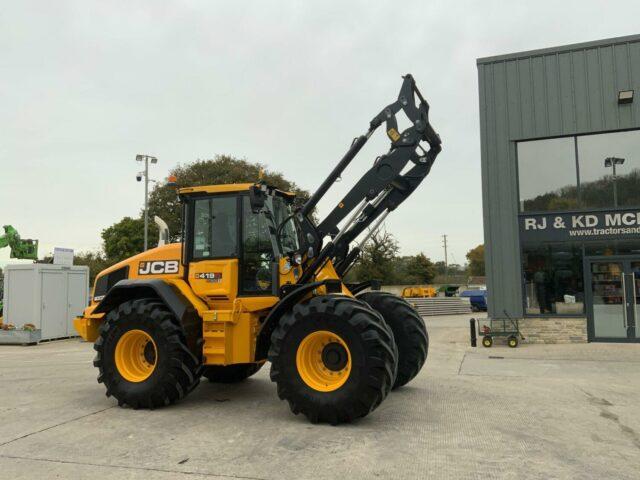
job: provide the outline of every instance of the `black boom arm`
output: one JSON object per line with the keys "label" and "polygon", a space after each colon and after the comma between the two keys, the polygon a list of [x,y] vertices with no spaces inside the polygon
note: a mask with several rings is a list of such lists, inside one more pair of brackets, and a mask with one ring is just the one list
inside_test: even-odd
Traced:
{"label": "black boom arm", "polygon": [[[301,231],[301,250],[308,256],[300,282],[307,282],[328,259],[333,260],[339,274],[343,275],[358,257],[360,247],[355,247],[350,253],[349,245],[375,221],[371,234],[380,225],[388,213],[392,211],[413,192],[429,172],[441,148],[441,139],[428,121],[429,106],[416,86],[414,78],[406,74],[397,100],[386,107],[372,120],[366,134],[356,138],[348,151],[324,182],[295,215]],[[376,130],[383,122],[391,144],[389,152],[377,158],[372,166],[329,214],[316,226],[311,219],[311,212]],[[396,115],[402,110],[413,125],[399,133]],[[331,239],[322,248],[322,239],[328,235]],[[410,161],[414,164],[407,172],[402,172]],[[429,149],[425,150],[421,145],[422,141],[428,142]],[[350,216],[340,230],[337,225]]]}

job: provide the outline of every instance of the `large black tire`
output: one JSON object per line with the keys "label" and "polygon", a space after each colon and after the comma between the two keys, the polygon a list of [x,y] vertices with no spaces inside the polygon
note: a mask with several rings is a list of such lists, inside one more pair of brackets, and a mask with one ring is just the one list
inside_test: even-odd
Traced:
{"label": "large black tire", "polygon": [[245,380],[259,371],[264,364],[265,363],[251,363],[247,364],[239,364],[224,366],[205,366],[203,370],[203,376],[207,378],[210,381],[216,383],[236,383]]}
{"label": "large black tire", "polygon": [[[393,344],[393,334],[380,315],[361,302],[349,297],[328,295],[316,297],[296,305],[282,317],[272,335],[268,358],[272,364],[270,375],[272,381],[276,382],[279,397],[288,402],[293,414],[303,413],[312,423],[323,422],[334,424],[348,422],[366,415],[374,410],[385,398],[392,387],[397,360]],[[350,360],[350,370],[343,377],[343,383],[331,391],[323,391],[313,387],[303,379],[298,361],[299,348],[311,334],[328,332],[343,341]]]}
{"label": "large black tire", "polygon": [[418,374],[426,361],[428,353],[429,339],[425,324],[422,318],[412,306],[402,298],[387,292],[372,291],[363,293],[356,297],[360,300],[366,302],[370,307],[380,313],[393,332],[398,351],[398,371],[393,387],[395,389],[408,383]]}
{"label": "large black tire", "polygon": [[[127,301],[110,312],[101,326],[99,337],[93,346],[97,353],[93,363],[99,370],[98,381],[106,386],[106,395],[115,397],[119,406],[128,405],[134,408],[155,408],[172,404],[184,397],[198,385],[201,371],[199,359],[189,350],[184,330],[178,321],[161,301],[151,298]],[[123,377],[116,364],[115,353],[118,342],[128,331],[142,331],[150,337],[155,345],[155,353],[153,357],[155,365],[149,377],[142,381],[130,381]]]}

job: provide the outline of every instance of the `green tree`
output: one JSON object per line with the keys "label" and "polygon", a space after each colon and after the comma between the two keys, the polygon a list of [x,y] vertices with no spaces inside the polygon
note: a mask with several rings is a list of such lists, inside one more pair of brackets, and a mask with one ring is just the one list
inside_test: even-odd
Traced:
{"label": "green tree", "polygon": [[[580,207],[614,207],[614,181],[612,175],[605,175],[593,181],[581,181],[579,196],[577,185],[568,185],[524,201],[524,211],[541,211],[568,210]],[[619,205],[637,205],[640,201],[640,169],[635,168],[626,173],[618,173],[615,181]],[[580,196],[580,204],[577,203]]]}
{"label": "green tree", "polygon": [[84,265],[89,267],[90,277],[90,285],[93,285],[95,279],[98,273],[107,268],[116,262],[109,262],[101,253],[89,252],[80,252],[74,256],[74,265]]}
{"label": "green tree", "polygon": [[[103,246],[106,261],[110,264],[116,263],[124,259],[142,252],[144,247],[144,222],[143,218],[138,218],[124,217],[123,219],[102,231]],[[154,245],[154,236],[157,236],[157,228],[154,224],[150,223],[149,228],[149,245]]]}
{"label": "green tree", "polygon": [[406,265],[406,276],[402,281],[402,283],[413,284],[427,284],[432,282],[436,274],[436,270],[434,265],[431,260],[422,253],[408,258]]}
{"label": "green tree", "polygon": [[481,244],[476,247],[472,249],[467,252],[466,257],[469,263],[469,274],[476,276],[484,276],[485,274],[484,244]]}
{"label": "green tree", "polygon": [[384,284],[393,284],[397,282],[396,266],[397,258],[397,254],[399,250],[398,243],[392,235],[386,232],[374,234],[364,247],[358,263],[353,270],[353,276],[359,281],[363,281],[371,279],[381,280]]}
{"label": "green tree", "polygon": [[458,264],[454,263],[450,263],[445,266],[445,261],[438,261],[434,263],[435,272],[437,276],[445,275],[445,270],[447,275],[466,275],[467,271],[464,267]]}
{"label": "green tree", "polygon": [[[299,188],[295,183],[284,178],[281,173],[268,170],[263,164],[250,162],[225,155],[217,155],[213,160],[201,160],[185,165],[179,165],[171,170],[170,175],[176,176],[179,187],[256,182],[261,178],[268,184],[284,190],[296,193],[298,205],[310,197],[308,192]],[[181,215],[180,206],[175,187],[164,185],[158,185],[150,192],[149,203],[149,218],[153,219],[154,214],[160,217],[168,224],[172,241],[179,241],[181,233]]]}

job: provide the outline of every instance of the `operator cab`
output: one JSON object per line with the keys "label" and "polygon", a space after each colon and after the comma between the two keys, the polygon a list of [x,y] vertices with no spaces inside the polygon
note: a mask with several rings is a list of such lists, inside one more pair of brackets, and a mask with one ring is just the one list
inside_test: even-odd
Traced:
{"label": "operator cab", "polygon": [[178,190],[183,204],[183,246],[182,259],[189,281],[200,296],[212,300],[220,300],[237,296],[278,296],[280,263],[291,263],[285,259],[298,250],[298,235],[294,221],[289,221],[292,217],[292,206],[295,195],[263,184],[236,184],[185,188]]}

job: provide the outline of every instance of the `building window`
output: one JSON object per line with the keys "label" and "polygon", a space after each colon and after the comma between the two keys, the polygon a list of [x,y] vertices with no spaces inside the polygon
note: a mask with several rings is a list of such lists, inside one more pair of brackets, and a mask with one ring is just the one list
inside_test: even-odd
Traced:
{"label": "building window", "polygon": [[529,315],[584,315],[584,300],[582,248],[579,244],[564,243],[562,244],[549,244],[523,245],[522,252],[524,280],[525,313]]}
{"label": "building window", "polygon": [[631,255],[640,256],[640,240],[624,240],[612,239],[614,240],[602,241],[596,241],[586,242],[584,245],[584,256],[601,256],[624,255]]}
{"label": "building window", "polygon": [[582,136],[578,137],[578,150],[581,206],[585,208],[611,208],[635,206],[640,205],[640,131],[630,131],[603,134]]}
{"label": "building window", "polygon": [[520,208],[522,212],[568,210],[575,209],[578,205],[577,185],[578,185],[575,156],[575,145],[573,137],[521,142],[517,144]]}
{"label": "building window", "polygon": [[607,208],[611,209],[640,206],[640,130],[566,137],[552,139],[517,142],[519,198],[520,212],[529,212],[567,211],[581,209]]}

